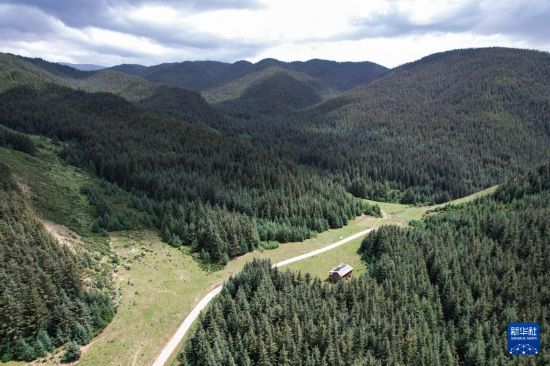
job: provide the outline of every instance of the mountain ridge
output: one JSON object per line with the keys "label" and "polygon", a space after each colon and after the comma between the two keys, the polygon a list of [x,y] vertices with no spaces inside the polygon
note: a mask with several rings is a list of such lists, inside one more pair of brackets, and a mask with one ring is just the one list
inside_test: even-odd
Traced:
{"label": "mountain ridge", "polygon": [[357,62],[342,62],[314,59],[306,61],[298,61],[286,62],[273,59],[264,59],[254,63],[247,61],[239,61],[232,63],[227,63],[216,61],[187,61],[161,64],[152,66],[132,65],[118,65],[110,68],[116,70],[141,76],[151,81],[166,83],[170,85],[198,91],[203,91],[220,85],[248,73],[258,71],[269,66],[276,66],[304,73],[324,81],[327,85],[340,91],[347,90],[362,83],[367,83],[381,76],[390,69],[369,61]]}

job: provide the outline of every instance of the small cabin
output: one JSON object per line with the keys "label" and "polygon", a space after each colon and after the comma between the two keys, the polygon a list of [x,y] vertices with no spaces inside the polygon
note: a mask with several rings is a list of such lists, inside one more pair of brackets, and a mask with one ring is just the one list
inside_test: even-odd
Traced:
{"label": "small cabin", "polygon": [[329,272],[329,277],[332,281],[337,282],[343,279],[351,278],[352,277],[353,267],[347,264],[343,263],[342,263],[330,271]]}

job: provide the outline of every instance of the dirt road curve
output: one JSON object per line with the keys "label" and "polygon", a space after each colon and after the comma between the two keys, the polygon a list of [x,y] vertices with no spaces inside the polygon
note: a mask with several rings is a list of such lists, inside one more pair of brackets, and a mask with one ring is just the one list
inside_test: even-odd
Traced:
{"label": "dirt road curve", "polygon": [[[152,366],[164,366],[194,322],[198,317],[202,310],[204,310],[212,299],[221,292],[222,286],[220,285],[207,294],[192,310],[185,319],[161,352],[154,362]],[[367,234],[375,229],[369,228],[345,238],[337,242],[328,245],[319,249],[291,258],[273,264],[273,267],[281,267],[334,249],[344,244]]]}

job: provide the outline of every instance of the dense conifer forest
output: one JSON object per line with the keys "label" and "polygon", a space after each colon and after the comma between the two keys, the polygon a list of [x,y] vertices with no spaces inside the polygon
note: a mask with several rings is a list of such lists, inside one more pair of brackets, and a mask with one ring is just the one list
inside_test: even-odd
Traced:
{"label": "dense conifer forest", "polygon": [[174,246],[189,245],[207,260],[224,263],[230,258],[243,254],[259,246],[259,240],[300,241],[329,228],[341,227],[350,219],[362,213],[379,214],[379,209],[354,198],[340,185],[308,168],[300,167],[290,160],[281,158],[269,151],[231,137],[225,137],[210,128],[185,124],[175,120],[163,119],[111,94],[91,94],[52,85],[41,89],[23,87],[13,88],[0,96],[0,123],[23,132],[43,135],[68,143],[63,155],[68,163],[82,167],[132,193],[132,206],[147,215],[129,217],[129,210],[114,216],[98,199],[92,199],[101,217],[95,225],[108,230],[141,227],[157,227],[167,241]]}
{"label": "dense conifer forest", "polygon": [[356,86],[375,80],[389,71],[386,67],[370,62],[338,62],[315,59],[304,62],[299,61],[291,62],[284,62],[273,59],[264,59],[254,64],[247,61],[238,61],[232,64],[213,61],[186,61],[178,63],[166,63],[148,67],[140,65],[131,65],[125,64],[112,67],[111,69],[142,77],[150,81],[162,83],[173,86],[196,91],[204,91],[231,81],[248,74],[265,70],[266,68],[275,67],[298,72],[315,78],[332,88],[342,91],[351,89]]}
{"label": "dense conifer forest", "polygon": [[[84,72],[36,59],[28,59],[6,55],[0,58],[0,77],[6,85],[44,85],[45,81],[89,91],[103,91],[117,94],[145,108],[186,123],[201,124],[214,128],[222,134],[271,151],[280,158],[320,171],[357,197],[406,203],[438,203],[470,194],[508,179],[550,159],[550,80],[550,56],[545,52],[500,48],[483,48],[451,51],[432,55],[387,72],[367,63],[333,63],[315,59],[304,63],[286,63],[269,59],[253,64],[248,63],[186,62],[153,66],[125,65],[96,72]],[[211,105],[196,93],[179,87],[188,87],[202,92]],[[141,77],[174,85],[169,87],[151,83]]]}
{"label": "dense conifer forest", "polygon": [[[242,99],[230,102],[233,124],[228,125],[236,135],[247,136],[262,146],[273,146],[281,153],[297,162],[330,172],[355,195],[382,201],[437,203],[464,196],[508,179],[550,159],[550,54],[543,52],[498,48],[456,50],[430,56],[394,69],[380,78],[318,105],[294,114],[276,114],[277,103],[271,110],[263,95],[269,95],[269,85]],[[290,89],[284,95],[290,98],[294,92]]]}
{"label": "dense conifer forest", "polygon": [[332,285],[298,274],[271,269],[269,262],[253,262],[226,284],[221,294],[202,317],[179,358],[180,365],[393,365],[404,364],[427,365],[541,365],[549,363],[548,344],[543,342],[541,354],[536,357],[511,357],[505,354],[506,327],[509,322],[522,321],[538,322],[543,330],[550,326],[550,279],[547,272],[550,265],[550,165],[546,164],[523,177],[505,183],[492,195],[462,206],[446,208],[409,228],[386,226],[365,238],[359,250],[368,267],[368,272],[359,278]]}
{"label": "dense conifer forest", "polygon": [[[254,62],[187,61],[149,66],[124,64],[97,71],[84,71],[45,60],[0,53],[0,151],[6,162],[0,161],[0,362],[38,359],[64,345],[63,363],[80,358],[80,346],[89,343],[114,317],[120,299],[130,299],[114,279],[120,253],[126,273],[133,267],[121,250],[134,251],[131,238],[119,249],[114,231],[152,229],[148,236],[183,250],[165,247],[168,263],[173,252],[188,260],[185,265],[164,267],[171,275],[178,266],[188,271],[178,279],[196,287],[178,287],[184,295],[160,310],[182,311],[202,290],[235,270],[210,275],[234,258],[252,251],[277,248],[280,242],[302,241],[330,228],[340,228],[360,214],[382,216],[381,209],[366,199],[414,205],[443,203],[500,184],[494,193],[467,204],[435,208],[407,227],[382,226],[365,238],[358,252],[366,273],[338,284],[274,268],[266,261],[254,261],[229,280],[196,325],[176,360],[181,366],[516,365],[550,365],[550,348],[544,334],[541,354],[534,358],[512,358],[506,354],[506,325],[511,322],[538,322],[545,332],[550,324],[550,53],[506,48],[460,49],[434,54],[390,70],[371,62],[337,62],[322,60],[287,62],[271,59]],[[65,228],[77,244],[67,244],[47,232],[55,226]],[[136,260],[156,251],[143,245]],[[148,269],[154,266],[139,273],[152,283]],[[29,14],[39,11],[27,3]],[[90,36],[101,38],[95,27]],[[156,296],[148,287],[145,296]]]}
{"label": "dense conifer forest", "polygon": [[115,313],[110,296],[102,291],[84,283],[84,272],[79,256],[53,239],[45,230],[16,184],[9,169],[0,162],[0,355],[0,360],[4,362],[12,359],[29,361],[44,356],[55,348],[71,341],[81,344],[85,344],[109,323]]}

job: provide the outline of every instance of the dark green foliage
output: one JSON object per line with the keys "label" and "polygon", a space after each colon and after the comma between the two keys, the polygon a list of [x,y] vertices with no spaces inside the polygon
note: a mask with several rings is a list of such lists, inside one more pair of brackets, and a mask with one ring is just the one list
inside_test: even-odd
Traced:
{"label": "dark green foliage", "polygon": [[110,94],[91,94],[53,86],[46,89],[14,88],[0,96],[0,122],[21,131],[41,134],[70,143],[63,155],[68,163],[84,167],[101,177],[132,193],[132,210],[113,210],[92,187],[85,190],[98,211],[100,218],[94,228],[113,230],[154,225],[159,229],[164,239],[174,246],[190,244],[196,251],[206,250],[212,260],[220,263],[256,248],[260,240],[296,241],[306,239],[316,232],[344,225],[348,220],[363,212],[374,213],[379,210],[351,197],[344,189],[327,178],[268,151],[229,137],[224,137],[212,129],[160,118]]}
{"label": "dark green foliage", "polygon": [[224,127],[224,124],[228,123],[224,115],[213,108],[208,104],[200,94],[187,90],[171,87],[159,86],[152,95],[140,101],[138,105],[156,112],[164,116],[177,118],[185,122],[195,124],[203,124],[210,127],[219,128]]}
{"label": "dark green foliage", "polygon": [[109,297],[92,288],[84,288],[82,281],[83,271],[76,256],[51,238],[46,232],[19,191],[7,167],[0,163],[0,355],[3,359],[30,360],[44,355],[54,347],[71,340],[85,344],[112,319],[114,311]]}
{"label": "dark green foliage", "polygon": [[316,59],[305,62],[292,62],[284,65],[296,71],[304,73],[321,80],[330,86],[338,90],[343,91],[351,89],[359,85],[366,84],[381,77],[390,70],[380,65],[370,62],[339,62]]}
{"label": "dark green foliage", "polygon": [[[308,140],[310,145],[300,147],[296,154],[302,157],[301,161],[334,171],[340,176],[359,177],[365,181],[390,182],[390,186],[403,190],[411,186],[415,194],[415,202],[445,201],[444,192],[454,198],[464,196],[500,182],[550,159],[550,54],[539,52],[498,48],[454,51],[433,55],[395,69],[379,80],[325,103],[312,112],[311,121],[307,128],[318,133]],[[300,137],[296,144],[300,144],[304,137]]]}
{"label": "dark green foliage", "polygon": [[368,263],[368,273],[359,278],[331,285],[293,273],[271,269],[268,262],[254,262],[246,266],[242,272],[230,280],[202,317],[179,357],[180,365],[211,366],[236,364],[241,365],[545,365],[550,361],[548,343],[543,341],[541,354],[536,357],[511,357],[506,354],[506,327],[509,322],[535,321],[545,330],[550,326],[549,300],[550,294],[550,165],[546,165],[526,176],[506,184],[493,195],[462,206],[446,208],[436,215],[430,216],[423,225],[417,224],[410,228],[386,226],[365,238],[360,249],[364,260]]}
{"label": "dark green foliage", "polygon": [[97,186],[87,186],[81,187],[80,191],[87,196],[89,201],[95,208],[98,217],[92,228],[94,232],[99,232],[103,229],[110,231],[128,230],[142,228],[154,228],[156,225],[156,217],[152,205],[146,198],[129,194],[114,184],[101,180]]}
{"label": "dark green foliage", "polygon": [[[404,201],[409,202],[435,203],[464,196],[504,181],[550,159],[550,57],[548,53],[511,49],[492,48],[452,51],[427,57],[416,62],[399,67],[377,80],[322,103],[316,107],[283,118],[264,114],[237,114],[227,130],[263,146],[272,146],[283,155],[297,162],[330,172],[355,195],[378,200],[399,202],[407,189],[411,189]],[[268,107],[259,105],[248,109],[257,111]]]}
{"label": "dark green foliage", "polygon": [[261,249],[270,250],[275,249],[279,247],[279,242],[275,241],[264,241],[260,243],[260,247]]}
{"label": "dark green foliage", "polygon": [[291,75],[283,72],[280,72],[267,79],[249,87],[238,99],[227,101],[217,105],[231,115],[252,115],[256,114],[279,115],[302,109],[308,106],[321,102],[322,99],[312,85],[297,79]]}
{"label": "dark green foliage", "polygon": [[497,200],[505,202],[509,202],[515,199],[519,199],[527,195],[531,195],[550,190],[550,165],[546,164],[541,166],[525,175],[511,180],[499,186],[494,195]]}
{"label": "dark green foliage", "polygon": [[453,353],[447,358],[446,352],[450,350],[450,344],[445,340],[439,316],[420,299],[403,306],[389,298],[375,282],[367,277],[331,285],[290,272],[280,272],[276,269],[271,269],[269,262],[254,262],[245,266],[244,270],[228,282],[219,297],[215,299],[206,314],[199,320],[197,328],[186,344],[178,359],[181,365],[205,366],[230,365],[227,360],[232,357],[236,365],[358,365],[425,364],[458,364]]}
{"label": "dark green foliage", "polygon": [[[467,365],[492,364],[517,364],[519,358],[511,359],[504,355],[506,326],[509,322],[528,321],[538,322],[545,330],[550,324],[548,309],[550,296],[550,285],[548,271],[550,264],[550,165],[545,165],[525,176],[506,183],[494,195],[457,208],[448,208],[441,214],[430,216],[423,227],[416,225],[417,229],[399,229],[395,227],[386,227],[369,236],[363,243],[361,249],[364,259],[369,262],[370,273],[383,288],[385,292],[401,302],[408,302],[415,296],[424,297],[429,293],[436,294],[430,306],[441,314],[446,335],[461,362]],[[543,344],[542,356],[536,358],[541,365],[548,361],[548,344]]]}
{"label": "dark green foliage", "polygon": [[348,90],[354,87],[374,80],[385,74],[389,70],[382,66],[369,62],[338,62],[315,59],[304,62],[297,61],[288,63],[272,59],[264,59],[255,64],[244,61],[239,61],[232,64],[208,61],[189,61],[178,63],[169,63],[146,67],[139,65],[119,65],[112,68],[112,69],[143,77],[148,80],[187,89],[201,91],[222,84],[245,74],[258,71],[266,68],[275,66],[290,70],[298,71],[321,80],[329,86],[338,90]]}
{"label": "dark green foliage", "polygon": [[66,363],[75,361],[79,359],[80,359],[81,354],[80,347],[74,342],[69,342],[66,347],[66,348],[65,352],[61,358],[61,362]]}
{"label": "dark green foliage", "polygon": [[37,151],[32,140],[27,136],[23,134],[15,132],[4,127],[0,125],[0,147],[6,147],[33,155]]}
{"label": "dark green foliage", "polygon": [[19,59],[24,62],[28,62],[44,70],[53,75],[64,78],[76,79],[83,78],[90,76],[93,72],[82,71],[70,66],[64,65],[59,63],[51,62],[44,60],[40,58],[30,58],[19,56],[15,56]]}

